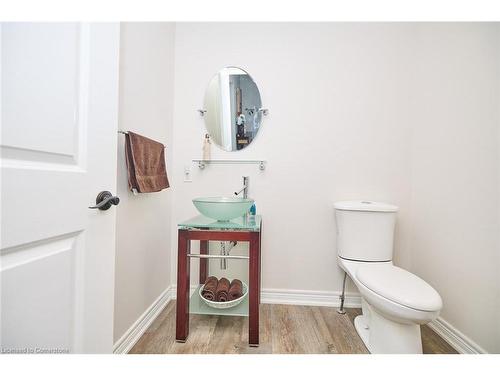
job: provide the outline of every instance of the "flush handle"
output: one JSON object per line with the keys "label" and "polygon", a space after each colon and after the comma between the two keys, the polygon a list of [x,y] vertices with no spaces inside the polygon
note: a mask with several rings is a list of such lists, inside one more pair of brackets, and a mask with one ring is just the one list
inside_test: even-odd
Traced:
{"label": "flush handle", "polygon": [[108,191],[101,191],[96,198],[96,204],[93,206],[89,206],[90,209],[108,210],[112,205],[118,205],[120,201],[119,197],[115,196],[114,196]]}

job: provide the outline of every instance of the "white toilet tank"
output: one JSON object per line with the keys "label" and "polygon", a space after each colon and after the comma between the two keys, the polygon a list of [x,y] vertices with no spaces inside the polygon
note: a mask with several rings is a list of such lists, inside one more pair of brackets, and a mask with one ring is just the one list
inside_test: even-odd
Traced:
{"label": "white toilet tank", "polygon": [[360,261],[390,261],[393,257],[393,245],[395,221],[398,207],[393,205],[378,202],[362,201],[343,201],[334,203],[335,210],[337,234],[337,251],[339,256],[344,259]]}

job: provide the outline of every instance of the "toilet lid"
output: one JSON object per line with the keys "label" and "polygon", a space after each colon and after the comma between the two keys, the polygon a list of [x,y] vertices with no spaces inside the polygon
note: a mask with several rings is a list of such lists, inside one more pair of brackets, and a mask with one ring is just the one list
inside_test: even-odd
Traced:
{"label": "toilet lid", "polygon": [[394,302],[413,309],[425,311],[439,311],[442,306],[442,301],[440,295],[426,282],[417,276],[401,268],[391,265],[385,266],[364,266],[357,269],[356,276],[361,284],[376,293]]}
{"label": "toilet lid", "polygon": [[394,205],[380,202],[370,201],[341,201],[339,202],[335,202],[334,205],[335,209],[340,210],[354,211],[391,212],[398,212],[398,207]]}

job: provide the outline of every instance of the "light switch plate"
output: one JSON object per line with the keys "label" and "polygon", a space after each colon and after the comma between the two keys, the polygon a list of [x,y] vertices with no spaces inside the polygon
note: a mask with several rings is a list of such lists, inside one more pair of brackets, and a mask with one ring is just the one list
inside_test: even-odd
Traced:
{"label": "light switch plate", "polygon": [[192,182],[191,171],[191,165],[188,165],[184,166],[184,182]]}

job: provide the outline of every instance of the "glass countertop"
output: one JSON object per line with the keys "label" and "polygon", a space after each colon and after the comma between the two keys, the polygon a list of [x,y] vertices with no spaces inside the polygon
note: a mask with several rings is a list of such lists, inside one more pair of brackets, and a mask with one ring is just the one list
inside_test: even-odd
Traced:
{"label": "glass countertop", "polygon": [[260,231],[261,219],[261,215],[249,216],[244,216],[227,221],[219,221],[206,217],[202,215],[197,216],[177,224],[180,229],[207,229],[230,230],[256,231]]}

